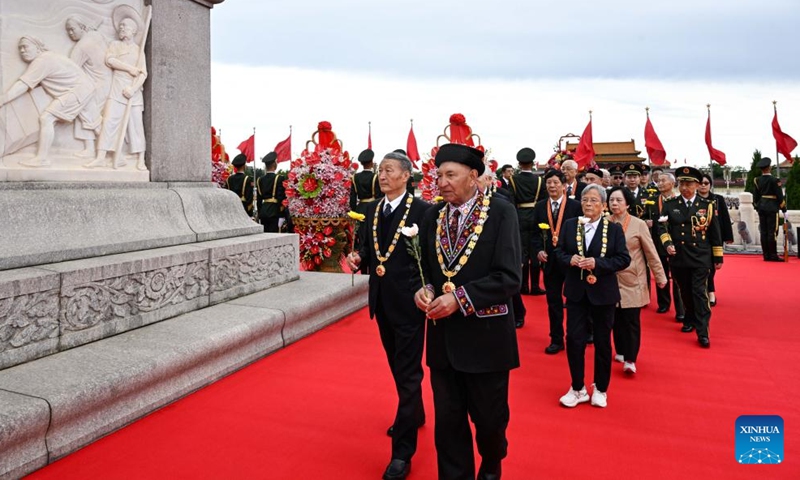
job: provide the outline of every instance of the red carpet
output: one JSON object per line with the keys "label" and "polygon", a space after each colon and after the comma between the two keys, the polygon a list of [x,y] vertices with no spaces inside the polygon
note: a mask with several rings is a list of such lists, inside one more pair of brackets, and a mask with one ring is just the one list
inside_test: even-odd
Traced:
{"label": "red carpet", "polygon": [[[705,479],[800,478],[800,331],[796,279],[800,272],[800,260],[794,259],[788,264],[764,263],[759,257],[727,256],[724,269],[717,275],[718,305],[713,310],[710,351],[699,348],[694,334],[681,334],[672,314],[657,315],[653,306],[642,311],[643,340],[636,378],[623,377],[622,365],[615,362],[606,410],[584,404],[572,410],[560,407],[557,400],[570,387],[566,355],[546,356],[542,349],[548,344],[544,297],[525,297],[529,310],[526,327],[518,332],[523,366],[511,373],[511,412],[509,456],[504,463],[504,479],[534,479],[588,478],[595,479]],[[363,310],[338,323],[133,424],[30,476],[36,479],[379,479],[390,457],[390,441],[384,432],[393,419],[395,396],[375,325]],[[785,421],[785,462],[780,465],[738,465],[734,453],[734,424],[738,415],[779,414]],[[410,479],[436,479],[432,400],[427,377],[424,382],[428,424],[421,429],[418,451]]]}

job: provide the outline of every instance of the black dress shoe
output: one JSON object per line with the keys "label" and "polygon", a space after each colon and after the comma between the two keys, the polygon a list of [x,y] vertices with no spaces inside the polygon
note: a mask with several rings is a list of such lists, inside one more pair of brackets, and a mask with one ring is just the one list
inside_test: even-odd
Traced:
{"label": "black dress shoe", "polygon": [[411,468],[411,461],[405,461],[397,459],[392,459],[385,472],[383,475],[383,480],[403,480],[409,475]]}
{"label": "black dress shoe", "polygon": [[483,464],[482,464],[478,471],[477,480],[500,480],[501,476],[501,466],[499,463],[496,467],[489,469],[490,468],[485,468]]}
{"label": "black dress shoe", "polygon": [[717,303],[715,299],[714,301],[709,301],[710,306],[712,307],[716,306]]}
{"label": "black dress shoe", "polygon": [[676,322],[682,323],[685,317],[684,315],[677,315],[675,316]]}
{"label": "black dress shoe", "polygon": [[564,346],[563,345],[555,344],[550,344],[549,346],[545,348],[544,352],[547,354],[551,355],[556,354],[560,351],[564,350]]}
{"label": "black dress shoe", "polygon": [[594,339],[593,335],[589,335],[587,338],[587,344],[594,344]]}
{"label": "black dress shoe", "polygon": [[681,332],[685,333],[689,333],[693,331],[694,331],[694,327],[690,325],[685,325],[681,328]]}
{"label": "black dress shoe", "polygon": [[538,287],[531,289],[531,295],[539,296],[541,295],[545,295],[546,293],[546,291]]}
{"label": "black dress shoe", "polygon": [[702,348],[710,348],[710,341],[708,337],[704,336],[699,336],[698,338],[698,342]]}
{"label": "black dress shoe", "polygon": [[524,317],[523,319],[517,319],[515,322],[515,327],[518,329],[523,327],[525,322],[525,321]]}
{"label": "black dress shoe", "polygon": [[659,307],[656,312],[660,314],[661,314],[665,313],[669,311],[669,307]]}

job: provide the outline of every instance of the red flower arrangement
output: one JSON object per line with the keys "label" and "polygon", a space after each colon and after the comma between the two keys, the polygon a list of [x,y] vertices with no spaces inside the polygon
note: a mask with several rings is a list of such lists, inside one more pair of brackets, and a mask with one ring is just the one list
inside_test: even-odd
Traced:
{"label": "red flower arrangement", "polygon": [[[295,231],[299,234],[300,260],[302,267],[306,270],[326,270],[341,271],[339,263],[342,257],[347,253],[353,234],[352,225],[348,217],[351,182],[350,171],[352,164],[348,152],[342,150],[341,143],[331,129],[331,123],[323,121],[318,123],[316,143],[313,135],[299,158],[291,162],[290,170],[284,183],[287,199],[283,202],[289,209],[295,224]],[[314,143],[314,150],[308,150],[309,143]]]}
{"label": "red flower arrangement", "polygon": [[219,135],[218,136],[216,130],[212,125],[211,130],[211,137],[212,181],[221,187],[226,189],[226,181],[232,172],[232,168],[229,162],[229,155],[225,152],[225,148],[221,141]]}

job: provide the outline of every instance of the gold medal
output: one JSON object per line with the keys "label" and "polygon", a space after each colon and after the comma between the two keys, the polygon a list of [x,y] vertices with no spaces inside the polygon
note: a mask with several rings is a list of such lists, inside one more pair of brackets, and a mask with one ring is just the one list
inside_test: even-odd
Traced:
{"label": "gold medal", "polygon": [[456,288],[455,284],[449,281],[447,281],[447,282],[443,284],[443,292],[448,294],[454,292]]}
{"label": "gold medal", "polygon": [[380,277],[384,276],[386,272],[386,268],[381,264],[377,266],[375,270],[376,274]]}
{"label": "gold medal", "polygon": [[597,277],[593,274],[589,274],[586,278],[587,283],[588,283],[591,285],[595,284],[597,281]]}
{"label": "gold medal", "polygon": [[554,246],[558,243],[558,235],[553,235],[552,238],[552,242]]}

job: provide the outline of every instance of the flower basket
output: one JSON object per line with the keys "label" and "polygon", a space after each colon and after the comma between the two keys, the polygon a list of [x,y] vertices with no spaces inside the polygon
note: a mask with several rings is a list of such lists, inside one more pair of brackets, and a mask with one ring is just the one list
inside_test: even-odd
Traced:
{"label": "flower basket", "polygon": [[316,271],[343,272],[341,263],[345,255],[349,253],[353,234],[353,226],[348,216],[351,179],[349,170],[351,165],[349,154],[342,150],[342,143],[337,139],[328,122],[320,122],[300,158],[293,161],[285,183],[287,199],[284,201],[292,216],[296,231],[299,235],[300,261],[305,270]]}

